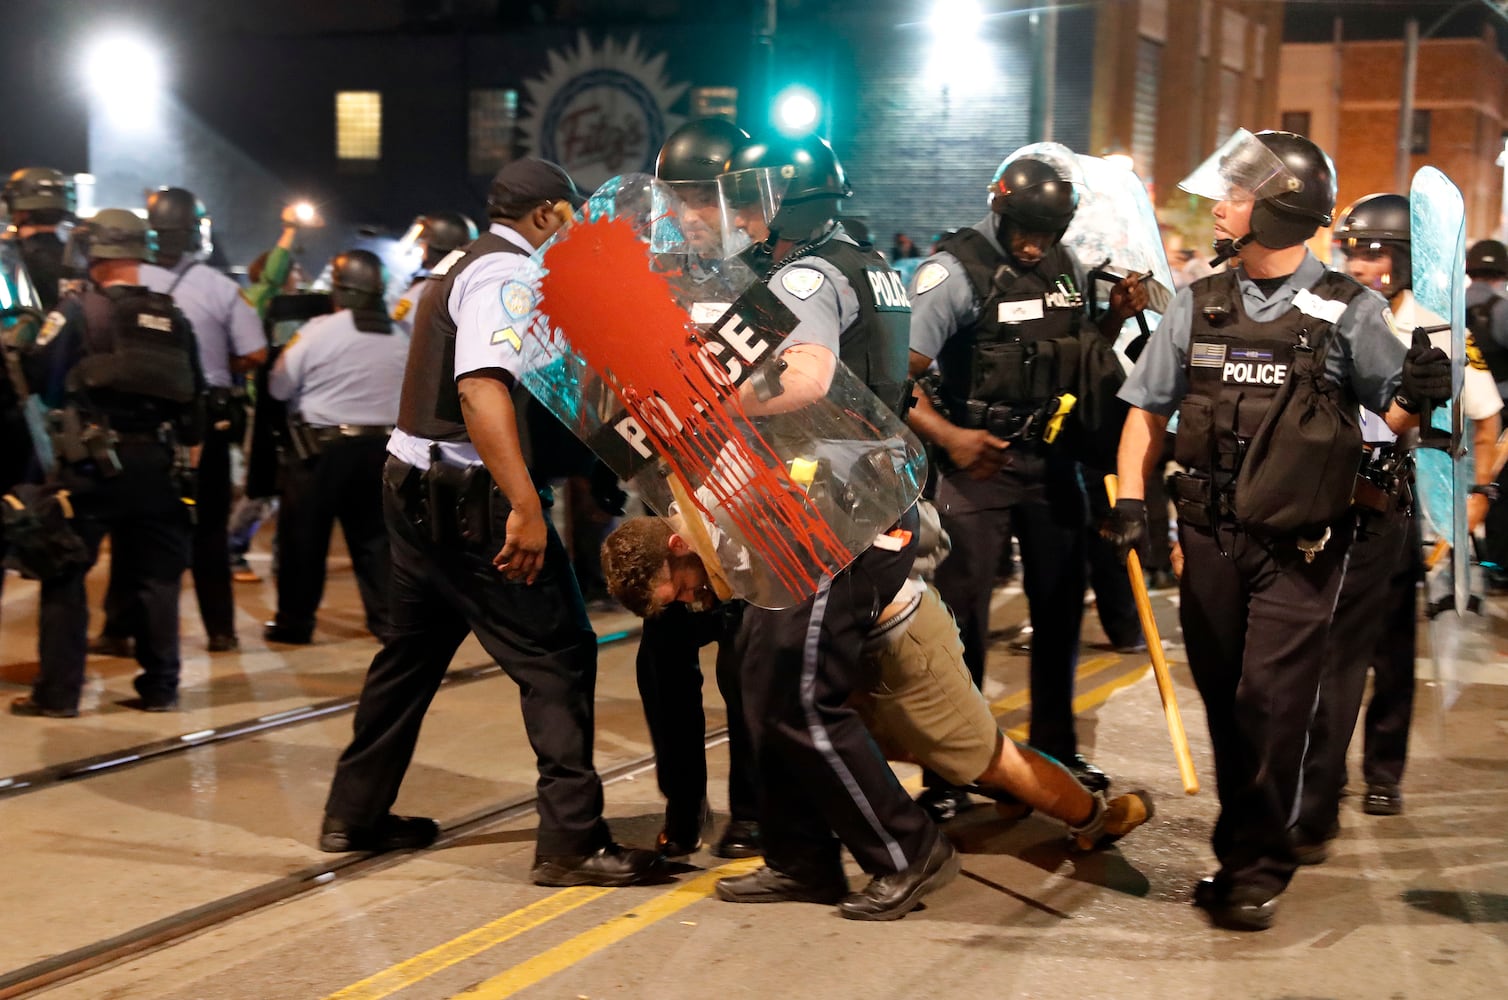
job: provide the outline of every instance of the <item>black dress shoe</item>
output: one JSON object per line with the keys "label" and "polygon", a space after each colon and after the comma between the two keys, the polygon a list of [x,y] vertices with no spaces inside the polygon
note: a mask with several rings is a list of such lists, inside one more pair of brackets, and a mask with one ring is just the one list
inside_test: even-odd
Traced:
{"label": "black dress shoe", "polygon": [[1400,815],[1403,811],[1403,801],[1398,784],[1368,784],[1363,803],[1363,810],[1365,814],[1383,816]]}
{"label": "black dress shoe", "polygon": [[1231,930],[1256,931],[1269,929],[1277,912],[1277,897],[1257,887],[1247,885],[1225,886],[1213,877],[1206,877],[1196,884],[1193,895],[1193,903],[1208,912],[1212,921],[1216,926]]}
{"label": "black dress shoe", "polygon": [[134,640],[128,636],[113,636],[102,634],[89,642],[87,649],[89,654],[103,656],[121,658],[130,658],[134,656]]}
{"label": "black dress shoe", "polygon": [[14,699],[10,705],[10,713],[17,716],[59,718],[76,718],[79,713],[77,708],[53,708],[42,705],[36,702],[29,696],[22,696]]}
{"label": "black dress shoe", "polygon": [[370,826],[356,826],[331,817],[325,817],[319,841],[319,850],[328,853],[341,853],[354,851],[375,852],[424,848],[433,843],[439,834],[439,826],[433,819],[422,817],[405,817],[388,814]]}
{"label": "black dress shoe", "polygon": [[590,854],[545,856],[537,854],[530,875],[536,885],[555,887],[588,886],[619,887],[635,885],[661,880],[666,876],[662,858],[654,851],[626,848],[615,843],[610,843]]}
{"label": "black dress shoe", "polygon": [[1318,865],[1328,860],[1329,843],[1339,835],[1339,823],[1337,821],[1330,824],[1323,834],[1315,834],[1301,826],[1296,826],[1291,833],[1292,851],[1299,865]]}
{"label": "black dress shoe", "polygon": [[124,700],[118,703],[124,707],[140,711],[154,713],[163,713],[177,711],[179,707],[179,699],[175,696],[167,699],[148,699],[144,697],[137,697]]}
{"label": "black dress shoe", "polygon": [[239,651],[239,638],[233,634],[208,635],[206,646],[207,650],[212,653]]}
{"label": "black dress shoe", "polygon": [[968,792],[962,788],[950,785],[939,785],[924,789],[916,801],[935,823],[941,824],[949,821],[973,807]]}
{"label": "black dress shoe", "polygon": [[842,916],[849,919],[877,921],[901,919],[919,904],[924,896],[941,888],[954,878],[962,868],[959,857],[947,838],[939,834],[927,854],[908,868],[894,874],[876,877],[861,891],[848,896],[838,904]]}
{"label": "black dress shoe", "polygon": [[1104,772],[1089,762],[1083,755],[1075,754],[1062,762],[1079,783],[1091,792],[1098,792],[1107,790],[1110,786],[1112,780]]}
{"label": "black dress shoe", "polygon": [[264,623],[263,634],[264,641],[292,645],[308,645],[313,643],[313,630],[282,625],[274,621]]}
{"label": "black dress shoe", "polygon": [[844,898],[849,892],[846,876],[840,870],[821,880],[803,881],[765,865],[748,874],[722,879],[716,883],[715,892],[720,900],[735,903],[759,903],[804,902],[830,905]]}
{"label": "black dress shoe", "polygon": [[739,859],[755,857],[761,855],[763,850],[759,824],[753,821],[743,820],[730,820],[711,852],[716,857],[727,859]]}
{"label": "black dress shoe", "polygon": [[692,854],[703,846],[702,833],[711,827],[712,813],[709,805],[704,798],[693,811],[667,806],[664,826],[656,838],[656,849],[663,857],[683,857]]}

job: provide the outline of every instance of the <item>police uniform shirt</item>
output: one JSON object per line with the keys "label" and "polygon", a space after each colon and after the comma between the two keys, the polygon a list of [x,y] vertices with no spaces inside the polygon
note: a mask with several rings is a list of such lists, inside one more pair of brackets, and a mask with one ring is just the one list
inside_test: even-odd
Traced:
{"label": "police uniform shirt", "polygon": [[[910,330],[910,350],[928,358],[937,358],[946,342],[959,331],[969,329],[978,318],[980,305],[973,285],[963,266],[953,254],[942,251],[925,261],[914,274],[908,289],[912,310]],[[996,217],[993,213],[971,227],[987,239],[991,247],[1003,256],[1007,256],[996,235]],[[1068,256],[1073,260],[1075,286],[1082,292],[1086,281],[1084,268],[1071,251]]]}
{"label": "police uniform shirt", "polygon": [[[458,380],[471,374],[502,376],[511,383],[528,368],[526,355],[537,342],[524,338],[534,313],[534,290],[539,272],[529,256],[500,252],[481,256],[462,272],[452,285],[448,308],[457,325],[454,376]],[[388,453],[417,468],[428,469],[431,441],[406,433],[400,428],[389,438]],[[471,442],[440,442],[441,458],[448,463],[462,465],[481,464],[480,457]],[[494,222],[488,230],[533,255],[535,249],[513,228]]]}
{"label": "police uniform shirt", "polygon": [[414,280],[398,300],[392,311],[393,322],[402,332],[405,337],[411,336],[421,296],[428,280],[427,274]]}
{"label": "police uniform shirt", "polygon": [[[1402,365],[1407,348],[1392,332],[1385,299],[1373,291],[1364,290],[1349,303],[1334,327],[1333,340],[1326,356],[1326,373],[1338,384],[1349,382],[1362,406],[1379,414],[1386,413],[1400,384]],[[1118,396],[1131,405],[1165,417],[1172,415],[1188,392],[1187,366],[1194,310],[1192,289],[1186,288],[1178,292]],[[1296,307],[1295,297],[1311,288],[1325,272],[1324,265],[1309,251],[1294,273],[1267,297],[1239,268],[1236,272],[1243,311],[1254,322],[1271,322]]]}
{"label": "police uniform shirt", "polygon": [[[1465,366],[1461,395],[1462,411],[1466,418],[1474,421],[1487,419],[1502,411],[1503,401],[1489,372],[1468,362]],[[1413,328],[1446,325],[1446,321],[1434,313],[1419,305],[1411,290],[1406,289],[1397,296],[1396,307],[1393,311],[1395,332],[1405,345],[1411,344]],[[1452,334],[1448,330],[1430,334],[1430,343],[1448,355],[1452,355]]]}
{"label": "police uniform shirt", "polygon": [[[797,324],[782,344],[782,350],[798,344],[814,344],[828,349],[836,358],[839,354],[841,334],[859,318],[859,304],[856,292],[839,269],[827,260],[809,254],[783,266],[772,273],[767,282],[769,288],[795,315]],[[856,242],[843,231],[840,224],[828,238],[857,246]]]}
{"label": "police uniform shirt", "polygon": [[351,311],[341,310],[333,314],[317,317],[305,324],[282,351],[269,376],[268,389],[273,397],[283,401],[311,426],[361,425],[366,426],[390,426],[396,422],[409,340],[398,328],[387,334],[358,331]]}
{"label": "police uniform shirt", "polygon": [[[1508,349],[1508,309],[1503,308],[1508,299],[1492,282],[1479,279],[1471,281],[1465,292],[1465,305],[1469,309],[1495,297],[1500,300],[1491,309],[1490,337],[1501,348]],[[1508,380],[1496,383],[1500,396],[1508,399]]]}
{"label": "police uniform shirt", "polygon": [[171,270],[145,263],[140,266],[140,283],[153,291],[170,294],[193,326],[207,383],[210,387],[230,388],[233,384],[231,365],[234,358],[250,355],[267,347],[266,337],[259,317],[243,297],[237,283],[209,266],[185,259]]}

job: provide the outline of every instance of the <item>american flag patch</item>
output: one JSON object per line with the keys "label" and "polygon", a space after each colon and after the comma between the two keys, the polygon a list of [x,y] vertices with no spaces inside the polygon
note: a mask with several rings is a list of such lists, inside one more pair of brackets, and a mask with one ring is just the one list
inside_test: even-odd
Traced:
{"label": "american flag patch", "polygon": [[1218,368],[1223,367],[1226,357],[1227,345],[1220,343],[1196,343],[1191,348],[1190,365],[1194,367],[1211,367]]}

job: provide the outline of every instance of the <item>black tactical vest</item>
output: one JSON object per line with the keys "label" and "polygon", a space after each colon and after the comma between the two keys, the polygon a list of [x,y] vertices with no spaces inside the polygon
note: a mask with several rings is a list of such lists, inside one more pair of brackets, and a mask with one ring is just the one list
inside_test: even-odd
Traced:
{"label": "black tactical vest", "polygon": [[[1269,404],[1279,395],[1300,348],[1338,350],[1333,323],[1293,307],[1276,319],[1260,323],[1249,318],[1243,310],[1237,276],[1230,270],[1200,279],[1191,285],[1194,308],[1186,369],[1189,390],[1180,405],[1174,459],[1188,469],[1212,476],[1222,488],[1233,482],[1247,446],[1268,413]],[[1364,288],[1348,276],[1327,269],[1308,291],[1319,301],[1317,312],[1332,308],[1337,316]],[[1359,403],[1348,384],[1342,387],[1351,421],[1359,427]],[[1292,456],[1292,462],[1302,468],[1302,457]]]}
{"label": "black tactical vest", "polygon": [[116,430],[151,430],[165,421],[181,419],[198,393],[197,350],[189,325],[175,321],[176,311],[171,297],[139,286],[112,286],[103,290],[88,288],[81,297],[85,323],[82,358],[67,372],[64,389],[90,410],[107,416]]}
{"label": "black tactical vest", "polygon": [[1500,293],[1494,293],[1490,297],[1466,310],[1466,323],[1476,347],[1495,381],[1500,382],[1508,381],[1508,348],[1498,343],[1493,336],[1493,311],[1498,307],[1508,303],[1508,298]]}
{"label": "black tactical vest", "polygon": [[44,311],[50,311],[56,308],[59,297],[60,282],[63,276],[64,243],[54,232],[35,233],[21,241],[21,253],[29,277],[40,299]]}
{"label": "black tactical vest", "polygon": [[448,305],[452,289],[459,275],[484,255],[501,252],[528,256],[529,252],[488,230],[470,244],[462,257],[441,273],[431,273],[428,280],[435,283],[422,294],[414,324],[401,395],[397,426],[408,434],[436,441],[462,442],[470,440],[462,414],[454,375],[457,326]]}
{"label": "black tactical vest", "polygon": [[937,359],[942,376],[942,391],[956,422],[967,424],[970,400],[979,406],[1000,403],[1026,408],[1041,406],[1063,391],[1079,392],[1079,329],[1085,307],[1081,292],[1075,286],[1075,266],[1069,250],[1056,243],[1033,269],[1018,271],[1007,254],[999,253],[984,235],[971,227],[946,236],[938,245],[959,260],[973,287],[979,316],[969,328],[956,332],[944,345]]}
{"label": "black tactical vest", "polygon": [[844,240],[831,239],[808,250],[807,255],[822,258],[839,270],[854,290],[859,306],[859,317],[841,334],[839,355],[841,361],[863,381],[878,398],[899,415],[904,412],[909,353],[910,305],[900,276],[871,245],[857,246]]}

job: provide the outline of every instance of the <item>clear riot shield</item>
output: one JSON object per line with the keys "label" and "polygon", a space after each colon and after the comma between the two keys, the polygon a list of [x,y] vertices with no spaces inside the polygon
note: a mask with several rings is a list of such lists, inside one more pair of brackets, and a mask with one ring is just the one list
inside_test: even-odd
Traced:
{"label": "clear riot shield", "polygon": [[676,501],[686,515],[699,514],[719,530],[722,568],[735,594],[765,608],[790,607],[815,593],[822,580],[845,568],[917,500],[926,473],[923,447],[903,423],[840,363],[826,397],[798,408],[781,403],[782,342],[795,325],[794,316],[738,258],[706,259],[666,244],[671,228],[655,225],[671,198],[662,183],[642,174],[609,180],[585,205],[585,220],[566,228],[535,254],[536,280],[511,291],[519,299],[508,311],[528,321],[501,333],[523,356],[523,385],[663,516]]}
{"label": "clear riot shield", "polygon": [[1445,707],[1453,704],[1462,686],[1461,667],[1468,643],[1466,618],[1470,595],[1470,540],[1467,528],[1466,502],[1475,480],[1469,435],[1465,431],[1461,397],[1466,361],[1464,299],[1464,203],[1459,191],[1446,175],[1431,166],[1417,171],[1410,189],[1410,226],[1413,294],[1419,305],[1449,322],[1453,398],[1448,405],[1425,409],[1421,414],[1420,446],[1416,450],[1416,490],[1422,512],[1438,544],[1445,545],[1454,610],[1441,611],[1429,620],[1431,659]]}
{"label": "clear riot shield", "polygon": [[8,232],[0,240],[0,349],[3,353],[4,377],[9,381],[20,408],[32,449],[42,470],[52,470],[55,459],[46,423],[46,408],[40,398],[31,393],[21,369],[20,353],[34,341],[43,324],[42,303],[25,267],[19,241]]}
{"label": "clear riot shield", "polygon": [[1083,179],[1078,207],[1062,241],[1091,272],[1089,294],[1099,291],[1095,274],[1112,281],[1133,274],[1143,275],[1150,302],[1147,310],[1117,338],[1116,349],[1133,363],[1140,352],[1138,346],[1160,320],[1173,296],[1173,277],[1165,255],[1155,211],[1145,185],[1135,173],[1099,157],[1080,154],[1076,156]]}

